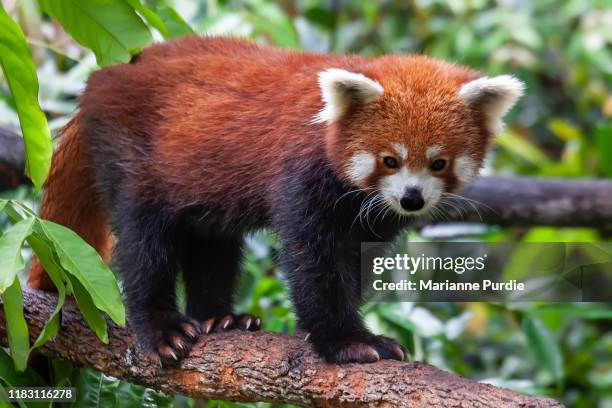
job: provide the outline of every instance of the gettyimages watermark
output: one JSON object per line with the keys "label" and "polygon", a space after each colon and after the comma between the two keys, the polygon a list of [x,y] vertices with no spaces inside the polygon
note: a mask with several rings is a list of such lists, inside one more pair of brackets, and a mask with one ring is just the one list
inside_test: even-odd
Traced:
{"label": "gettyimages watermark", "polygon": [[390,251],[388,243],[363,243],[361,255],[362,293],[366,301],[521,301],[565,301],[612,302],[612,243],[506,243],[464,242],[404,242],[396,245]]}

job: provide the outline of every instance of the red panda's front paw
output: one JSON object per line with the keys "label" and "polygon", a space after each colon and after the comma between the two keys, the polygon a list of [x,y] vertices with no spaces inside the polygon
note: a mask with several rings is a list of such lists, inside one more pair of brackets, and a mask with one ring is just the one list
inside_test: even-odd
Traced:
{"label": "red panda's front paw", "polygon": [[380,360],[380,356],[375,347],[364,343],[353,342],[342,346],[333,352],[333,354],[326,356],[326,360],[329,362],[341,364],[350,363],[370,363]]}
{"label": "red panda's front paw", "polygon": [[236,329],[248,331],[258,331],[261,327],[261,318],[247,314],[239,315],[229,314],[218,318],[209,318],[202,323],[204,333],[208,334],[212,332],[219,332],[232,330]]}
{"label": "red panda's front paw", "polygon": [[199,336],[202,332],[202,327],[197,321],[179,313],[164,313],[156,317],[147,327],[142,327],[138,330],[140,339],[145,339],[147,347],[151,353],[153,359],[164,365],[170,365],[175,364],[188,355]]}
{"label": "red panda's front paw", "polygon": [[380,355],[381,359],[393,359],[401,361],[404,361],[408,359],[408,355],[407,351],[404,347],[394,340],[384,336],[375,336],[375,347]]}
{"label": "red panda's front paw", "polygon": [[405,360],[407,356],[407,352],[403,346],[393,340],[383,336],[372,336],[367,339],[347,342],[327,350],[329,351],[324,356],[328,362],[341,364],[350,363],[368,363],[375,362],[382,359],[393,359],[401,361]]}

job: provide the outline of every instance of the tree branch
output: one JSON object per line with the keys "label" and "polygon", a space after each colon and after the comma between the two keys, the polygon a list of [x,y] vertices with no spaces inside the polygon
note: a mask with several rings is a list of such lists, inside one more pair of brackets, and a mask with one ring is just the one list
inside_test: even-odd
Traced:
{"label": "tree branch", "polygon": [[25,161],[23,140],[20,135],[6,128],[0,127],[0,192],[11,190],[21,185],[30,183],[24,173],[25,167]]}
{"label": "tree branch", "polygon": [[[537,225],[593,227],[608,231],[612,230],[612,181],[598,180],[543,179],[523,177],[483,177],[459,192],[461,196],[471,200],[471,204],[462,199],[451,199],[451,204],[443,207],[450,221],[480,222],[505,226],[530,226]],[[13,189],[19,185],[30,183],[24,173],[25,163],[23,141],[18,134],[5,128],[0,128],[0,192]],[[425,225],[419,221],[420,227]]]}
{"label": "tree branch", "polygon": [[[457,193],[471,201],[471,204],[458,198],[452,200],[452,206],[444,207],[451,220],[477,222],[507,226],[529,226],[538,225],[595,227],[609,230],[612,226],[612,181],[604,180],[586,180],[552,179],[521,177],[482,177]],[[462,209],[459,213],[457,206]]]}
{"label": "tree branch", "polygon": [[[94,368],[109,375],[170,393],[208,399],[283,402],[307,406],[326,407],[398,406],[409,407],[437,406],[496,407],[560,407],[560,403],[547,399],[528,396],[459,377],[423,363],[405,363],[387,360],[365,365],[352,364],[343,366],[324,364],[313,353],[308,343],[298,338],[267,332],[233,332],[210,335],[202,338],[188,357],[176,368],[161,368],[156,366],[136,349],[131,330],[118,328],[109,323],[109,345],[101,344],[86,324],[73,303],[69,301],[62,311],[62,326],[59,334],[39,350],[45,355],[55,355],[81,366]],[[25,289],[24,294],[24,306],[32,340],[36,337],[53,309],[56,301],[56,295]],[[6,332],[4,314],[0,310],[0,341],[6,345]]]}

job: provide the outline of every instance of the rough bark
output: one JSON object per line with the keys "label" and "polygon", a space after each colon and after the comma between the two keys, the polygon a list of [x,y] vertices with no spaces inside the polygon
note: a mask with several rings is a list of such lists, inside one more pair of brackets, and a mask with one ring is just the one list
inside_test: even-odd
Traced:
{"label": "rough bark", "polygon": [[25,164],[23,139],[16,133],[8,129],[0,127],[0,192],[12,190],[18,186],[30,183],[24,174]]}
{"label": "rough bark", "polygon": [[605,229],[612,229],[612,180],[588,180],[550,179],[523,177],[482,177],[469,186],[459,191],[458,194],[470,200],[452,199],[452,206],[444,207],[450,219],[456,221],[467,221],[510,226],[528,226],[537,225],[594,227]]}
{"label": "rough bark", "polygon": [[[351,364],[342,366],[325,364],[314,355],[308,343],[298,338],[268,332],[232,332],[205,336],[198,343],[190,355],[177,368],[160,368],[144,357],[134,344],[132,332],[109,324],[109,344],[101,344],[87,326],[72,302],[68,302],[62,313],[62,325],[59,335],[42,347],[41,352],[47,355],[55,355],[81,366],[90,367],[113,376],[167,392],[195,397],[239,401],[260,401],[283,402],[306,406],[327,407],[395,406],[410,407],[561,407],[559,403],[552,400],[529,396],[462,378],[423,363],[404,363],[396,361],[385,361],[364,365]],[[36,337],[53,308],[56,300],[55,294],[24,290],[25,313],[32,339]],[[0,341],[6,345],[5,317],[0,310]]]}

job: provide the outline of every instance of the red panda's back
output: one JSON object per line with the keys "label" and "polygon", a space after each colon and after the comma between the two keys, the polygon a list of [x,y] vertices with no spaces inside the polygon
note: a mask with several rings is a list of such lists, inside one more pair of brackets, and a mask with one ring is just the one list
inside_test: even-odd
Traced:
{"label": "red panda's back", "polygon": [[[336,59],[346,62],[347,57],[302,53],[255,45],[238,40],[190,38],[178,42],[155,46],[145,51],[137,62],[105,68],[93,74],[81,102],[81,110],[85,119],[119,131],[110,136],[94,138],[94,143],[104,144],[121,156],[112,158],[131,168],[127,174],[136,179],[140,194],[163,197],[172,195],[172,201],[181,205],[206,199],[220,202],[231,197],[241,200],[249,200],[270,188],[282,172],[282,164],[287,160],[312,160],[314,155],[322,153],[324,125],[310,123],[322,106],[317,81],[317,73]],[[151,155],[143,159],[142,154]]]}

